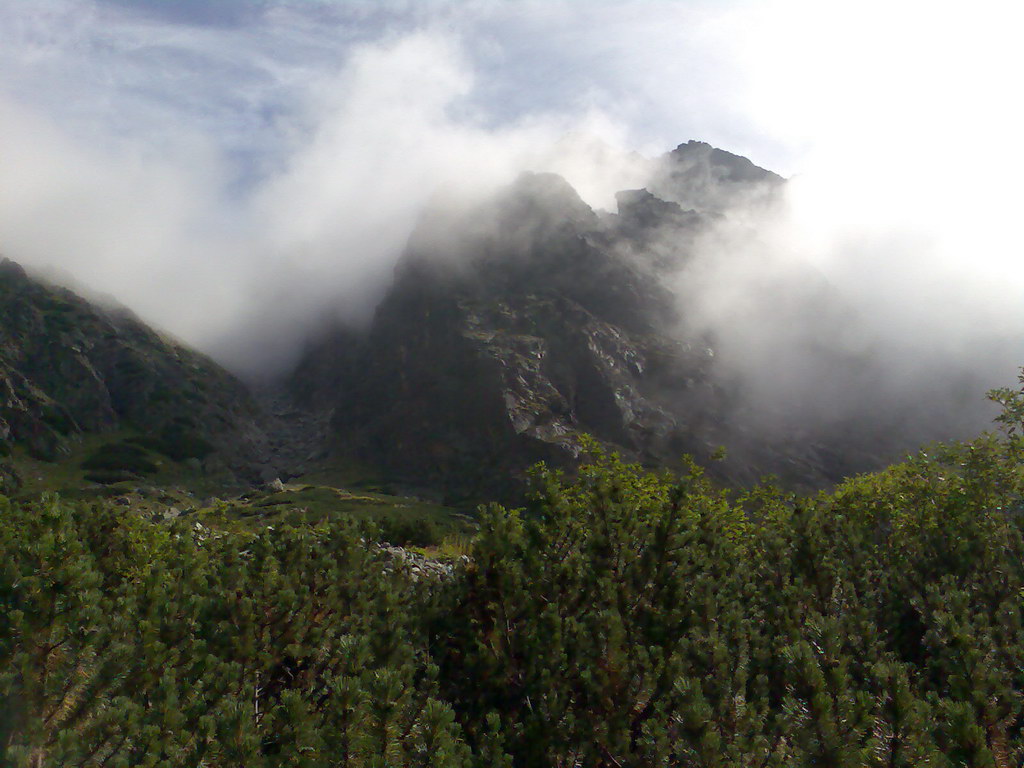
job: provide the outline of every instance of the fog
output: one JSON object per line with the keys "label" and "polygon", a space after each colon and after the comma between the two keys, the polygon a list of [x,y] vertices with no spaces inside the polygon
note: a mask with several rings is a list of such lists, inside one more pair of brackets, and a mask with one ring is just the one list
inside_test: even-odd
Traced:
{"label": "fog", "polygon": [[871,2],[841,11],[795,0],[761,3],[574,3],[440,3],[427,12],[387,3],[376,13],[347,4],[274,2],[160,10],[162,4],[75,0],[0,1],[0,253],[118,298],[143,317],[252,379],[288,369],[308,332],[328,320],[367,323],[424,205],[441,197],[475,200],[528,170],[560,172],[594,208],[614,209],[614,191],[645,186],[657,155],[690,138],[706,140],[789,177],[781,206],[735,206],[701,239],[686,271],[672,278],[686,311],[686,331],[714,336],[722,374],[740,383],[754,411],[766,415],[850,413],[919,391],[974,423],[984,387],[1010,383],[1023,356],[1024,273],[1015,223],[1021,200],[1021,119],[1009,97],[1021,57],[1009,37],[1015,12],[984,2],[969,15],[910,3],[897,7]]}
{"label": "fog", "polygon": [[[984,396],[988,389],[1014,381],[1016,369],[1024,362],[1024,292],[1013,271],[997,276],[982,262],[972,267],[946,250],[950,242],[901,222],[881,227],[857,226],[855,210],[844,209],[847,191],[838,196],[832,180],[809,177],[790,179],[772,201],[728,207],[698,238],[682,268],[669,280],[679,296],[683,336],[704,335],[715,350],[715,369],[722,382],[734,387],[748,422],[770,429],[825,433],[838,427],[900,430],[907,445],[933,439],[964,438],[987,426],[995,412]],[[669,241],[678,237],[669,231],[662,234]]]}

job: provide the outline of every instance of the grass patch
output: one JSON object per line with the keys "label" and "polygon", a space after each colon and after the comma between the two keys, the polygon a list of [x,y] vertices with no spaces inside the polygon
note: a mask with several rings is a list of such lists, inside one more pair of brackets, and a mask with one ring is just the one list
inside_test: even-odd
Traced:
{"label": "grass patch", "polygon": [[255,492],[238,499],[220,502],[202,512],[205,522],[210,526],[238,532],[284,523],[312,525],[322,521],[343,517],[351,518],[368,524],[367,530],[377,539],[401,546],[421,547],[436,552],[443,548],[449,539],[453,542],[449,548],[455,550],[460,537],[470,536],[475,529],[474,520],[449,507],[412,498],[361,490],[351,491],[323,485],[297,484],[279,492]]}
{"label": "grass patch", "polygon": [[141,479],[139,475],[126,470],[115,470],[94,470],[84,474],[83,479],[89,482],[98,484],[107,485],[124,482],[128,482]]}

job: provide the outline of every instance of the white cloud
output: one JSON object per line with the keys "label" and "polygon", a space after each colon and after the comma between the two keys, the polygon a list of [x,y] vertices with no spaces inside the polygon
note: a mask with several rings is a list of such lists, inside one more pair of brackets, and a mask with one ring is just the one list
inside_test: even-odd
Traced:
{"label": "white cloud", "polygon": [[229,286],[216,278],[224,272],[225,263],[239,257],[235,242],[225,249],[216,217],[224,211],[214,192],[221,184],[215,154],[196,144],[189,153],[159,160],[130,149],[113,156],[78,146],[49,123],[5,101],[0,106],[0,251],[27,264],[64,270],[88,285],[128,301],[160,324],[185,336],[195,337],[208,325],[224,325],[239,305]]}

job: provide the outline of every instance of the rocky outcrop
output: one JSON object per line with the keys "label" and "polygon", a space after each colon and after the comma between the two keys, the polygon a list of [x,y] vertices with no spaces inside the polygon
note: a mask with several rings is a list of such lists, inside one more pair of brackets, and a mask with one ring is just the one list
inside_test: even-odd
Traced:
{"label": "rocky outcrop", "polygon": [[385,544],[375,544],[375,548],[383,555],[385,572],[398,571],[404,573],[412,582],[439,583],[451,578],[458,567],[465,567],[470,561],[468,556],[462,555],[456,561],[428,557],[404,547]]}
{"label": "rocky outcrop", "polygon": [[[348,334],[320,343],[298,374],[324,369],[326,360],[337,360],[334,427],[341,448],[411,483],[443,488],[454,497],[510,496],[521,489],[524,471],[537,461],[569,466],[579,454],[584,431],[645,458],[681,451],[669,417],[653,395],[665,386],[698,392],[703,350],[688,349],[657,334],[657,327],[671,319],[672,303],[652,274],[613,253],[598,218],[560,177],[531,173],[489,203],[469,211],[435,213],[412,238],[409,251],[367,337],[356,344]],[[666,381],[675,362],[687,359],[690,378]]]}
{"label": "rocky outcrop", "polygon": [[267,461],[267,448],[258,409],[242,384],[207,358],[153,331],[124,308],[101,308],[67,290],[32,278],[17,264],[6,259],[0,262],[0,443],[6,453],[19,446],[34,458],[51,461],[66,453],[69,442],[81,434],[127,429],[152,437],[177,459],[203,460],[210,469],[245,477],[258,475],[260,466]]}

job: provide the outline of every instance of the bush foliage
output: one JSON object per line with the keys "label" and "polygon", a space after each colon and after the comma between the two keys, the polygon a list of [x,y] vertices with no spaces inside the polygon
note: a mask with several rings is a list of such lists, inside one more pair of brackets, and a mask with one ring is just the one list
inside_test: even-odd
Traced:
{"label": "bush foliage", "polygon": [[54,498],[0,509],[0,748],[12,766],[850,766],[1019,766],[1024,760],[1024,491],[1021,437],[1014,433],[928,450],[880,473],[853,478],[832,492],[801,500],[766,484],[738,495],[717,488],[693,465],[684,478],[656,475],[601,454],[573,481],[541,469],[534,498],[525,510],[487,509],[467,563],[445,580],[416,580],[346,522],[279,527],[246,537],[145,521],[129,509],[71,504]]}

